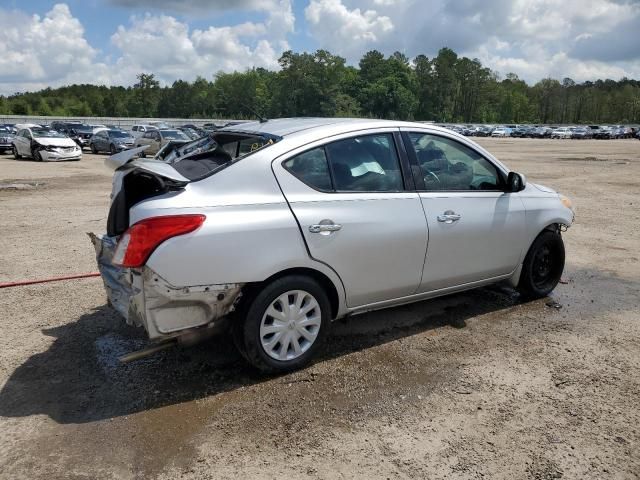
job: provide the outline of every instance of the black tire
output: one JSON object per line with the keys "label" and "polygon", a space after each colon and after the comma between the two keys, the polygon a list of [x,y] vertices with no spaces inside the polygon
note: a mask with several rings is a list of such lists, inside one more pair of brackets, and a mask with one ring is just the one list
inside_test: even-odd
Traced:
{"label": "black tire", "polygon": [[565,256],[564,243],[559,232],[545,230],[536,238],[528,251],[524,261],[517,289],[525,298],[532,299],[545,297],[556,287],[564,270]]}
{"label": "black tire", "polygon": [[[233,322],[233,334],[234,342],[242,356],[253,366],[262,371],[269,374],[290,372],[303,367],[309,363],[317,351],[322,346],[330,328],[331,318],[329,298],[323,288],[312,278],[302,275],[293,275],[276,279],[254,295],[248,295],[244,305],[239,306],[238,314]],[[321,320],[319,330],[314,342],[301,354],[295,358],[288,360],[276,360],[267,353],[262,345],[260,337],[260,327],[266,311],[278,297],[292,290],[300,290],[308,293],[315,299],[319,307]]]}
{"label": "black tire", "polygon": [[142,151],[138,154],[139,156],[139,158],[145,158],[146,156],[144,149],[143,151]]}
{"label": "black tire", "polygon": [[94,143],[91,143],[90,145],[90,149],[93,154],[98,154],[98,152],[97,148],[96,148]]}
{"label": "black tire", "polygon": [[15,161],[16,160],[20,160],[22,157],[18,152],[17,147],[16,149],[15,144],[12,148]]}
{"label": "black tire", "polygon": [[115,155],[117,152],[115,147],[114,144],[111,144],[110,147],[110,153],[111,155]]}
{"label": "black tire", "polygon": [[43,160],[39,151],[38,150],[34,150],[33,152],[32,150],[32,157],[35,161],[42,162]]}

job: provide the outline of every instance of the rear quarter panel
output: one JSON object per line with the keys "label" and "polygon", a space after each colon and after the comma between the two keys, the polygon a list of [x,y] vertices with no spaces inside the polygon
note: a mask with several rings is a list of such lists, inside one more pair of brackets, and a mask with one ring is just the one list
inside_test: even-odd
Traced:
{"label": "rear quarter panel", "polygon": [[195,232],[168,240],[160,245],[150,256],[147,265],[174,286],[186,286],[258,282],[289,268],[310,268],[325,274],[333,283],[338,291],[341,309],[344,304],[344,289],[341,281],[331,268],[310,258],[297,223],[271,171],[269,157],[259,152],[203,180],[190,183],[184,191],[169,193],[140,203],[131,208],[131,224],[152,216],[192,213],[202,213],[207,217],[202,227]]}

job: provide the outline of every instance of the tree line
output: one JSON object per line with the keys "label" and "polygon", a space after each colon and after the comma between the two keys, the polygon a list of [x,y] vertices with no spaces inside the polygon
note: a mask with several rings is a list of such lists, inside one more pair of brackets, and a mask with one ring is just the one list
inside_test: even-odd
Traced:
{"label": "tree line", "polygon": [[366,52],[356,67],[347,65],[345,59],[324,50],[308,53],[284,52],[279,60],[281,69],[277,71],[255,68],[242,72],[218,73],[210,80],[200,77],[192,82],[177,79],[171,86],[161,87],[153,73],[141,73],[132,87],[115,86],[111,87],[82,84],[0,97],[0,114],[28,115],[187,118],[255,118],[255,113],[271,118],[299,116],[344,116],[468,123],[640,123],[640,81],[626,78],[616,81],[608,79],[576,83],[570,77],[561,80],[546,78],[531,86],[511,72],[503,78],[476,59],[459,56],[450,48],[442,48],[433,59],[421,54],[411,60],[399,51],[387,57],[377,50]]}

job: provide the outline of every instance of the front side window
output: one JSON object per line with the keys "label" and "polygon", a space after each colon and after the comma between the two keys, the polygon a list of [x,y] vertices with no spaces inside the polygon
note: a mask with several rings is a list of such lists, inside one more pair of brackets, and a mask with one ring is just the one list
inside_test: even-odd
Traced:
{"label": "front side window", "polygon": [[454,140],[448,138],[435,135],[419,133],[409,133],[409,137],[415,152],[422,176],[423,176],[426,190],[434,191],[503,190],[502,178],[494,165],[477,152]]}

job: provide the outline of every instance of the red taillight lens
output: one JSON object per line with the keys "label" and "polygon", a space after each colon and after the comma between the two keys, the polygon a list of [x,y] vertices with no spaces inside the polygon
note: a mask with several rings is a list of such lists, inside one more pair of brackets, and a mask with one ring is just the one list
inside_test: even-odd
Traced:
{"label": "red taillight lens", "polygon": [[161,243],[173,237],[190,233],[202,225],[206,217],[199,214],[189,214],[187,215],[180,215],[153,217],[142,220],[129,228],[121,237],[118,243],[112,260],[113,264],[135,269],[144,265],[151,254]]}

